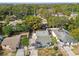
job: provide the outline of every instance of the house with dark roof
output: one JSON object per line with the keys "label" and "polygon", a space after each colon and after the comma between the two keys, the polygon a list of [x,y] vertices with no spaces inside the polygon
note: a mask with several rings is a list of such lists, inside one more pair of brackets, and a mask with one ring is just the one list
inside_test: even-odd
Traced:
{"label": "house with dark roof", "polygon": [[36,37],[37,35],[36,43],[36,47],[38,48],[42,48],[40,47],[44,48],[42,47],[47,47],[51,46],[51,39],[47,30],[42,30],[44,31],[36,31]]}
{"label": "house with dark roof", "polygon": [[65,44],[69,45],[77,43],[77,42],[73,37],[69,35],[69,32],[64,29],[60,30],[59,28],[52,28],[51,31],[52,29],[52,33],[55,38],[56,36],[57,41],[63,42]]}

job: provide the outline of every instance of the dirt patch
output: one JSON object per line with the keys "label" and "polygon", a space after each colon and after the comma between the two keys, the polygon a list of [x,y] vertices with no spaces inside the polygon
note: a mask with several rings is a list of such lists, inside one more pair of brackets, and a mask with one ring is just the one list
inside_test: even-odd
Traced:
{"label": "dirt patch", "polygon": [[71,46],[73,47],[72,50],[76,55],[79,55],[79,45],[74,45],[76,46]]}
{"label": "dirt patch", "polygon": [[55,48],[40,48],[42,49],[38,49],[38,55],[41,56],[62,56],[63,54],[58,50],[53,49]]}

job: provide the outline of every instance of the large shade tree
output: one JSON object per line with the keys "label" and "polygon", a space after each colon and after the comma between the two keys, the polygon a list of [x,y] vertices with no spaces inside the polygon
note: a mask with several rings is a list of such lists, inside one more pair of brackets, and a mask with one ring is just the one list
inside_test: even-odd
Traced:
{"label": "large shade tree", "polygon": [[48,26],[51,27],[59,27],[64,26],[68,23],[68,19],[65,17],[51,16],[53,17],[49,17],[47,20],[48,22]]}
{"label": "large shade tree", "polygon": [[29,31],[30,30],[30,26],[29,26],[24,23],[20,24],[15,24],[17,25],[13,27],[13,31],[16,32],[22,32]]}
{"label": "large shade tree", "polygon": [[26,18],[25,22],[29,27],[30,25],[31,29],[36,30],[40,28],[41,24],[41,19],[36,16],[29,16],[27,17]]}

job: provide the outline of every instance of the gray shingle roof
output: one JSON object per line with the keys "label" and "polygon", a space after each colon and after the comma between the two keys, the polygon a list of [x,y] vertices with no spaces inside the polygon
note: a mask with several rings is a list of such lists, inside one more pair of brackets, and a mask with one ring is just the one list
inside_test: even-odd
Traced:
{"label": "gray shingle roof", "polygon": [[72,43],[70,42],[76,43],[77,42],[73,37],[69,35],[67,31],[63,30],[60,30],[57,29],[53,30],[55,34],[56,34],[58,38],[64,42],[65,42]]}
{"label": "gray shingle roof", "polygon": [[41,44],[41,46],[47,46],[50,42],[51,44],[51,41],[48,31],[38,31],[36,32],[37,38],[36,42],[40,42]]}
{"label": "gray shingle roof", "polygon": [[48,31],[37,31],[36,34],[38,36],[49,36]]}

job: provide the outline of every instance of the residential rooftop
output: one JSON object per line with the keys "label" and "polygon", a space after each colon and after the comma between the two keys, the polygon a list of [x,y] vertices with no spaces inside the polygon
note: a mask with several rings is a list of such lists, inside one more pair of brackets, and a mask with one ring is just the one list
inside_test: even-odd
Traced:
{"label": "residential rooftop", "polygon": [[9,46],[9,49],[10,47],[12,51],[16,51],[16,47],[17,49],[19,47],[20,39],[20,35],[15,35],[17,36],[9,37],[5,38],[2,43],[1,45],[4,46]]}
{"label": "residential rooftop", "polygon": [[69,32],[64,29],[60,30],[59,28],[54,28],[52,29],[60,41],[63,41],[64,43],[68,43],[66,42],[71,43],[76,43],[77,42],[73,37],[69,35]]}
{"label": "residential rooftop", "polygon": [[37,37],[36,42],[38,46],[39,42],[41,46],[44,47],[48,47],[51,43],[51,39],[47,30],[42,30],[44,31],[37,31],[36,33]]}

